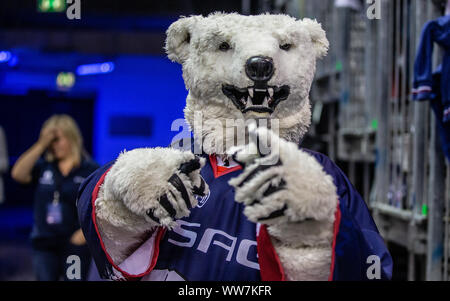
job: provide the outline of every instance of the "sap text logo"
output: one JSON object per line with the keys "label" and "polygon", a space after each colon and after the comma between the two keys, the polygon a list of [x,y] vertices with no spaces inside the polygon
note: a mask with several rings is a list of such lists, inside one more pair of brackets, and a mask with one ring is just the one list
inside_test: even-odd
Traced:
{"label": "sap text logo", "polygon": [[[232,259],[234,254],[236,253],[236,262],[244,266],[254,269],[259,270],[259,265],[257,261],[252,261],[248,259],[251,247],[256,247],[257,243],[255,241],[244,239],[239,242],[237,237],[232,236],[223,231],[211,228],[207,228],[204,232],[197,246],[197,250],[206,254],[211,248],[221,248],[227,251],[226,261],[230,262]],[[200,227],[201,225],[197,223],[190,223],[180,220],[177,221],[179,226],[173,229],[173,231],[187,240],[179,241],[172,239],[168,239],[168,242],[180,247],[193,248],[197,240],[198,234],[197,232],[185,229],[189,228],[193,230]],[[216,239],[220,237],[220,241]],[[236,248],[238,252],[235,252]]]}

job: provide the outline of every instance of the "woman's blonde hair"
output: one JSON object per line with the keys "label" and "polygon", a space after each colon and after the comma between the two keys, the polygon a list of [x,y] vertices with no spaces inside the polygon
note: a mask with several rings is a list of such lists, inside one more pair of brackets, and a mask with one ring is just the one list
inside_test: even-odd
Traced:
{"label": "woman's blonde hair", "polygon": [[[82,157],[87,157],[87,154],[83,146],[83,138],[78,126],[74,119],[68,115],[64,114],[60,114],[58,115],[54,115],[45,121],[43,125],[41,130],[41,134],[45,130],[49,128],[59,129],[63,132],[64,136],[68,139],[71,145],[72,155],[75,161],[75,165],[80,165]],[[45,159],[50,162],[55,160],[53,153],[49,149],[45,155]]]}

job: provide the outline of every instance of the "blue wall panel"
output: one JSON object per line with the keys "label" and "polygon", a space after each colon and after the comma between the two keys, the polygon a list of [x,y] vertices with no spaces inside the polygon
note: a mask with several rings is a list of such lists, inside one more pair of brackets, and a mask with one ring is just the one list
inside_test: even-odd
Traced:
{"label": "blue wall panel", "polygon": [[[115,71],[109,74],[96,76],[101,77],[98,84],[98,94],[95,114],[96,126],[94,134],[94,155],[102,164],[116,157],[124,149],[128,150],[139,147],[154,146],[167,146],[176,133],[170,131],[172,122],[178,118],[183,118],[183,110],[187,93],[185,89],[181,74],[181,67],[165,58],[156,58],[122,57],[115,60]],[[127,137],[110,135],[109,126],[110,117],[115,115],[130,116],[149,116],[152,120],[152,134],[150,138],[133,136]]]}
{"label": "blue wall panel", "polygon": [[[25,94],[31,89],[37,89],[56,92],[56,75],[61,71],[75,71],[77,66],[83,64],[110,61],[114,62],[115,66],[114,71],[108,74],[81,76],[77,76],[75,86],[65,95],[70,96],[94,95],[95,100],[93,138],[93,157],[102,164],[114,159],[124,149],[128,150],[139,147],[167,146],[178,132],[171,132],[171,125],[174,120],[183,117],[183,110],[187,94],[182,77],[181,66],[171,62],[165,57],[131,56],[120,56],[112,58],[104,58],[71,53],[65,54],[51,54],[34,51],[19,51],[19,65],[15,68],[1,67],[0,93],[15,94]],[[112,116],[133,117],[131,116],[148,117],[151,121],[151,136],[111,136],[109,125]]]}

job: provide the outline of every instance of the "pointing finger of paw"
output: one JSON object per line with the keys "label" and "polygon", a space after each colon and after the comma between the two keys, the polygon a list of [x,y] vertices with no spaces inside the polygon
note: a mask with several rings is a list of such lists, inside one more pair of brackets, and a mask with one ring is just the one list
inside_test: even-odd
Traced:
{"label": "pointing finger of paw", "polygon": [[253,164],[256,159],[260,157],[255,144],[251,143],[244,146],[236,147],[231,149],[230,152],[233,159],[235,161],[243,167]]}
{"label": "pointing finger of paw", "polygon": [[252,143],[257,144],[258,139],[258,135],[256,131],[258,127],[256,123],[257,122],[250,122],[247,127],[248,131],[249,139],[251,144]]}
{"label": "pointing finger of paw", "polygon": [[279,146],[282,141],[274,132],[266,127],[255,127],[251,130],[249,126],[249,136],[251,143],[255,145],[258,153],[260,157],[265,157],[271,155],[275,153],[279,153]]}
{"label": "pointing finger of paw", "polygon": [[271,144],[279,144],[281,141],[280,137],[271,130],[266,127],[260,127],[256,129],[255,130],[256,136],[261,140],[265,142],[267,142]]}

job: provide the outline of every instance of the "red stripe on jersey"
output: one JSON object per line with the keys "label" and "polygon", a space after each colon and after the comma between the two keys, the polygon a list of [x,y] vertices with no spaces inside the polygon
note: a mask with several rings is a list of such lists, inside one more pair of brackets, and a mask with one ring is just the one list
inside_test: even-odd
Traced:
{"label": "red stripe on jersey", "polygon": [[334,229],[334,234],[332,246],[332,259],[329,278],[328,281],[333,281],[333,277],[335,264],[335,252],[337,237],[338,236],[341,219],[341,213],[339,203],[339,201],[337,207],[335,214]]}
{"label": "red stripe on jersey", "polygon": [[153,255],[149,262],[149,266],[145,272],[135,275],[128,273],[120,268],[112,259],[107,251],[103,241],[100,234],[96,220],[95,208],[95,200],[97,199],[100,187],[102,185],[107,174],[111,168],[102,175],[102,176],[97,183],[92,193],[92,218],[94,226],[102,248],[110,264],[124,276],[128,280],[138,280],[144,276],[150,273],[154,268],[156,264],[159,253],[159,245],[162,238],[166,230],[162,228],[158,228],[155,240]]}

